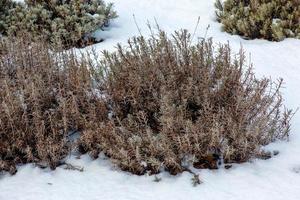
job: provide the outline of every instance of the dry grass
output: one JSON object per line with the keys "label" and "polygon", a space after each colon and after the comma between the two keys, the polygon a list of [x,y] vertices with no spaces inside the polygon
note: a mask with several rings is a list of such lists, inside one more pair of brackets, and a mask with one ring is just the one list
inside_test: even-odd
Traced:
{"label": "dry grass", "polygon": [[75,53],[71,51],[65,52],[57,50],[58,53],[51,52],[48,45],[43,43],[33,43],[26,37],[12,41],[8,39],[1,39],[0,44],[0,124],[0,170],[6,170],[12,173],[16,172],[16,164],[32,162],[38,163],[44,166],[49,166],[53,169],[60,164],[60,162],[69,152],[72,145],[69,137],[71,132],[83,130],[88,121],[94,121],[101,120],[107,116],[105,104],[97,95],[94,90],[95,82],[93,79],[93,66],[88,58],[76,59]]}
{"label": "dry grass", "polygon": [[191,164],[197,168],[205,168],[216,169],[221,161],[225,163],[241,163],[255,157],[260,157],[263,152],[261,147],[279,139],[285,139],[289,136],[291,111],[283,108],[280,91],[282,80],[276,83],[269,79],[256,79],[253,73],[252,66],[245,65],[245,57],[242,51],[233,60],[230,45],[221,45],[215,48],[211,40],[199,41],[195,45],[191,45],[191,35],[185,31],[176,32],[171,39],[161,30],[158,35],[153,35],[148,41],[143,37],[132,38],[126,47],[118,46],[117,52],[113,53],[106,52],[102,65],[106,72],[104,86],[107,95],[112,116],[109,121],[95,124],[82,132],[80,150],[91,152],[95,157],[100,152],[104,152],[117,165],[123,170],[129,171],[135,174],[157,173],[164,169],[173,174],[177,174],[187,169],[186,165]]}

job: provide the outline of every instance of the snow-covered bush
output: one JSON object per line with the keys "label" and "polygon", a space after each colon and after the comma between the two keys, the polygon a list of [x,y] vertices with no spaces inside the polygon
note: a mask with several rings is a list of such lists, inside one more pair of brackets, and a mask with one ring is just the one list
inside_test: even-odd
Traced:
{"label": "snow-covered bush", "polygon": [[70,47],[75,46],[79,47],[86,46],[87,44],[96,42],[94,38],[91,37],[91,33],[98,29],[102,29],[103,27],[108,26],[110,20],[116,17],[116,13],[112,8],[112,4],[105,4],[103,0],[54,0],[50,1],[46,0],[26,0],[24,5],[23,5],[11,10],[10,13],[7,28],[5,33],[11,35],[15,35],[21,32],[28,32],[39,38],[41,37],[52,43],[61,43],[66,47]]}
{"label": "snow-covered bush", "polygon": [[300,38],[300,0],[226,0],[222,3],[221,0],[217,0],[216,5],[217,20],[223,24],[223,29],[227,32],[240,35],[246,38],[263,38],[269,40],[280,41],[287,37]]}
{"label": "snow-covered bush", "polygon": [[222,45],[216,48],[211,41],[200,41],[192,46],[190,34],[185,31],[176,32],[170,40],[165,32],[161,31],[158,36],[153,35],[148,41],[143,37],[132,38],[126,47],[118,46],[117,52],[113,53],[106,52],[102,65],[107,74],[104,75],[104,85],[110,104],[111,120],[97,124],[93,123],[88,130],[82,132],[80,150],[91,152],[96,157],[99,152],[103,152],[122,169],[136,174],[157,173],[163,168],[173,174],[181,173],[189,163],[198,168],[217,168],[220,161],[227,163],[238,163],[247,161],[254,157],[259,157],[263,154],[261,147],[277,139],[286,139],[289,134],[291,112],[282,108],[282,98],[280,94],[281,82],[277,84],[266,78],[262,79],[255,78],[251,67],[245,66],[245,57],[242,52],[233,60],[229,45]]}
{"label": "snow-covered bush", "polygon": [[50,52],[47,44],[35,43],[28,40],[29,36],[19,39],[14,38],[13,42],[6,39],[0,41],[0,155],[0,172],[4,170],[14,174],[16,171],[15,165],[24,163],[34,162],[46,167],[49,166],[53,169],[57,166],[70,150],[72,145],[71,134],[84,128],[87,121],[101,121],[107,116],[105,105],[95,92],[94,89],[96,83],[93,79],[93,66],[88,58],[76,59],[76,55],[70,51],[55,54]]}

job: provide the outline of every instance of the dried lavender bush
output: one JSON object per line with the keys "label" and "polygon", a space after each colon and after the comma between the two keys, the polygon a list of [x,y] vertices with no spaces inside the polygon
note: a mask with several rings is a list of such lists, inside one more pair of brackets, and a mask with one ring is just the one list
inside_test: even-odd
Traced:
{"label": "dried lavender bush", "polygon": [[245,162],[254,157],[260,157],[263,152],[262,147],[278,139],[281,140],[289,138],[291,110],[286,110],[282,105],[282,98],[280,91],[282,80],[276,83],[267,78],[257,79],[254,74],[251,66],[246,66],[244,54],[242,50],[233,59],[230,46],[226,44],[215,47],[211,40],[200,40],[193,46],[191,36],[186,30],[175,32],[170,39],[165,32],[160,31],[158,35],[153,34],[151,38],[136,37],[128,41],[128,46],[119,45],[116,52],[112,53],[105,52],[102,66],[105,72],[103,78],[105,79],[103,87],[109,100],[109,105],[112,116],[110,120],[92,125],[82,133],[79,146],[82,151],[92,153],[95,157],[102,151],[121,169],[135,174],[158,173],[163,169],[173,174],[177,174],[187,169],[187,164],[191,164],[197,168],[218,168],[218,162],[231,163],[238,163]]}
{"label": "dried lavender bush", "polygon": [[95,121],[104,119],[107,115],[105,105],[95,92],[94,88],[96,83],[93,77],[94,72],[94,67],[89,58],[83,56],[78,60],[75,53],[71,51],[65,52],[57,50],[58,53],[51,52],[48,45],[44,43],[36,43],[29,40],[29,36],[25,36],[24,38],[11,40],[7,39],[1,39],[0,44],[0,135],[0,171],[4,170],[15,174],[17,164],[32,162],[55,169],[59,165],[61,160],[68,154],[72,145],[69,137],[70,131],[78,131],[83,130],[88,121]]}

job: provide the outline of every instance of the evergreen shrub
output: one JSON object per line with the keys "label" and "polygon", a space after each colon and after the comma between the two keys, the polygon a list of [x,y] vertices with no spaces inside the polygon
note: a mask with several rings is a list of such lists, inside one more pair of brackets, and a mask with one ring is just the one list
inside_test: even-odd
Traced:
{"label": "evergreen shrub", "polygon": [[218,21],[223,24],[223,30],[232,34],[237,34],[249,39],[262,38],[273,41],[280,41],[286,38],[300,38],[300,0],[226,0],[222,3],[221,0],[217,0],[216,5],[217,10],[216,12]]}
{"label": "evergreen shrub", "polygon": [[18,35],[27,32],[39,39],[43,39],[51,43],[58,43],[62,44],[67,48],[75,46],[78,47],[82,47],[97,42],[95,38],[91,34],[98,29],[102,29],[109,25],[109,21],[117,16],[112,4],[105,4],[103,0],[50,0],[25,0],[25,4],[18,4],[7,10],[6,22],[4,25],[3,35]]}

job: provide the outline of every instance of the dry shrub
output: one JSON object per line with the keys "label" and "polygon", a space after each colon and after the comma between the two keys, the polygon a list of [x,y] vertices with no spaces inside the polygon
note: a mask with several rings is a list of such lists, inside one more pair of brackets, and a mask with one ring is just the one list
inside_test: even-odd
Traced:
{"label": "dry shrub", "polygon": [[14,42],[8,39],[1,39],[0,45],[0,170],[7,170],[14,174],[17,164],[33,162],[55,169],[75,145],[72,133],[81,132],[80,140],[76,144],[80,152],[88,152],[96,158],[101,151],[123,170],[136,174],[157,173],[164,169],[175,175],[187,169],[189,165],[199,168],[217,169],[220,162],[229,163],[241,163],[255,157],[264,158],[262,147],[278,139],[286,139],[289,135],[292,111],[285,109],[282,105],[283,100],[280,91],[282,80],[275,82],[266,78],[258,79],[253,75],[252,66],[245,65],[245,57],[242,50],[233,58],[229,44],[215,47],[211,40],[200,40],[193,46],[190,34],[186,31],[177,32],[170,38],[161,30],[157,36],[153,34],[151,38],[136,37],[129,41],[126,47],[119,45],[117,51],[113,53],[104,52],[104,57],[100,63],[101,71],[90,56],[81,55],[80,60],[73,51],[62,51],[45,43],[32,42],[28,37],[18,39]]}
{"label": "dry shrub", "polygon": [[164,169],[173,174],[181,173],[189,163],[198,168],[217,168],[220,161],[227,163],[240,163],[261,155],[263,146],[278,139],[285,139],[289,136],[291,112],[282,107],[282,98],[280,91],[282,80],[276,83],[267,78],[258,79],[253,75],[252,66],[245,66],[245,57],[242,51],[233,58],[229,44],[214,47],[212,40],[199,40],[196,45],[191,45],[191,35],[186,31],[175,32],[171,39],[161,30],[158,35],[154,35],[148,40],[143,37],[136,37],[129,41],[127,47],[119,46],[116,53],[105,52],[102,66],[106,72],[105,77],[104,87],[109,103],[111,117],[109,121],[91,124],[89,129],[85,130],[81,136],[80,146],[81,150],[90,152],[96,157],[99,152],[103,152],[116,164],[123,170],[129,171],[135,174],[157,173]]}
{"label": "dry shrub", "polygon": [[94,66],[88,58],[77,59],[75,53],[71,51],[54,53],[50,51],[48,45],[41,43],[31,43],[27,36],[14,41],[7,39],[1,39],[0,44],[0,128],[0,170],[7,170],[12,173],[16,172],[16,164],[32,162],[38,163],[44,166],[50,166],[53,170],[67,154],[70,150],[71,146],[71,133],[77,131],[83,130],[88,121],[103,120],[107,115],[105,105],[93,88],[97,83],[93,78],[94,70]]}

